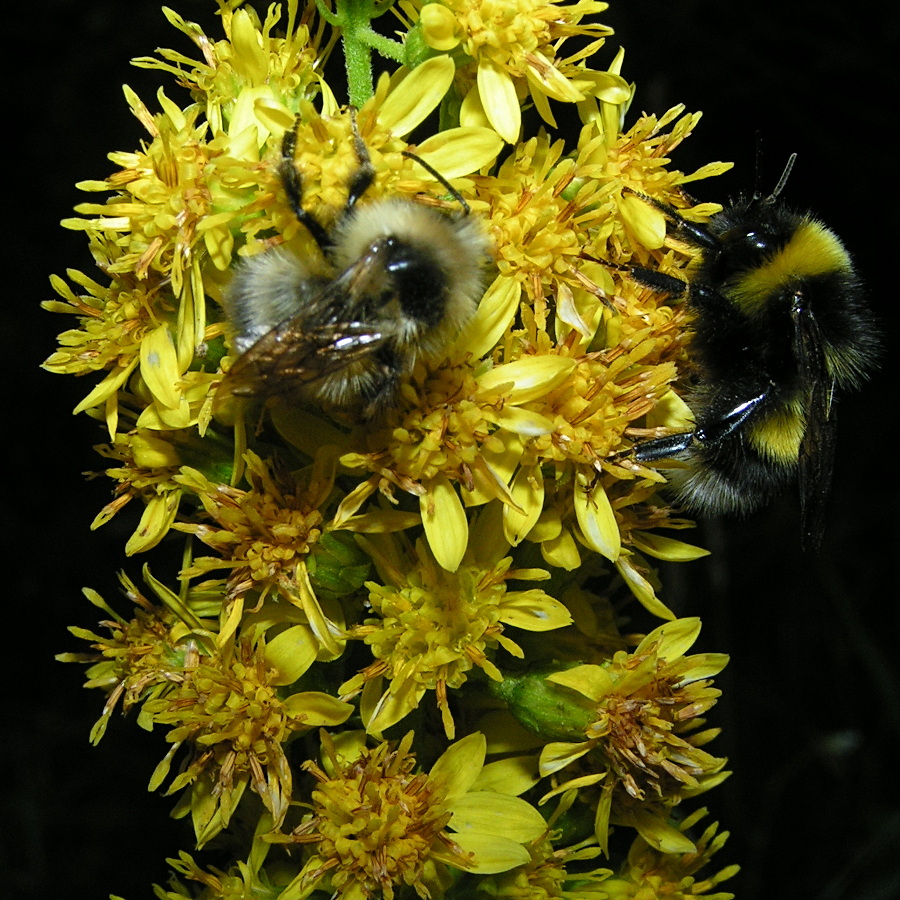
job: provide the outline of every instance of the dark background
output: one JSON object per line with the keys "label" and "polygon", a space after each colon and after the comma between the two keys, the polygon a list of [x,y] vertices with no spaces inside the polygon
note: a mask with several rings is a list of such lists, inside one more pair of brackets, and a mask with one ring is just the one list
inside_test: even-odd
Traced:
{"label": "dark background", "polygon": [[[867,0],[832,8],[809,0],[725,4],[711,0],[614,0],[605,17],[626,47],[625,76],[639,84],[632,111],[661,112],[679,101],[705,115],[695,135],[678,151],[673,164],[687,172],[715,158],[736,161],[734,173],[693,186],[697,198],[723,201],[755,185],[757,131],[763,135],[762,187],[773,186],[790,152],[800,155],[785,195],[797,206],[816,209],[853,250],[888,334],[889,350],[878,378],[844,402],[829,529],[820,555],[801,554],[796,500],[791,496],[746,522],[706,522],[696,541],[715,550],[713,558],[663,573],[664,599],[684,614],[702,615],[701,649],[731,652],[733,662],[717,681],[726,693],[710,718],[725,730],[710,750],[730,757],[733,777],[703,799],[732,836],[718,863],[741,863],[743,872],[725,886],[743,900],[874,900],[900,897],[900,795],[893,751],[900,737],[898,619],[896,426],[887,387],[895,365],[897,232],[896,65],[900,20],[895,6]],[[146,782],[165,749],[163,738],[116,716],[99,748],[89,747],[87,733],[100,711],[101,693],[82,690],[83,669],[53,662],[53,653],[84,648],[65,626],[95,627],[98,614],[79,593],[88,584],[122,610],[114,572],[124,565],[136,579],[143,560],[125,560],[121,549],[134,521],[121,521],[91,534],[87,525],[109,496],[107,481],[86,482],[79,473],[101,465],[90,446],[103,438],[92,420],[68,414],[89,389],[89,381],[48,375],[37,368],[71,320],[40,311],[39,302],[54,297],[46,278],[70,266],[92,271],[85,239],[57,225],[84,196],[73,184],[112,172],[106,152],[133,149],[145,134],[123,102],[121,83],[132,85],[152,110],[159,84],[180,104],[185,97],[169,78],[129,66],[128,60],[165,45],[194,56],[195,48],[167,24],[155,2],[47,0],[26,5],[6,19],[7,52],[7,197],[2,367],[8,399],[3,447],[2,523],[6,552],[6,706],[0,763],[5,782],[0,799],[4,896],[25,900],[104,898],[111,892],[137,900],[166,878],[165,858],[190,845],[181,826],[167,818],[173,800],[147,793]],[[175,0],[171,6],[218,38],[212,0]]]}

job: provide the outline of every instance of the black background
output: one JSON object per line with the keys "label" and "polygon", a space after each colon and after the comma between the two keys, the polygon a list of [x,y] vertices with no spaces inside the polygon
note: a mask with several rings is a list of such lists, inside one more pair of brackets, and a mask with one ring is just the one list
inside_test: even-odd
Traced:
{"label": "black background", "polygon": [[[832,7],[807,0],[726,4],[709,0],[615,0],[605,16],[626,48],[624,75],[639,84],[632,110],[660,113],[678,101],[705,114],[695,135],[678,150],[673,164],[687,172],[715,158],[736,161],[734,173],[693,186],[696,197],[723,201],[755,185],[757,131],[763,138],[762,186],[774,185],[790,152],[799,153],[786,195],[795,206],[813,208],[852,249],[886,328],[889,349],[880,373],[862,392],[844,401],[830,524],[821,554],[800,554],[797,506],[792,495],[746,522],[706,522],[696,541],[715,550],[712,559],[665,571],[663,597],[681,613],[704,617],[699,649],[731,652],[733,662],[717,681],[726,694],[710,718],[725,730],[710,750],[730,757],[733,777],[703,800],[733,837],[717,861],[744,866],[727,886],[742,900],[888,898],[900,897],[900,800],[893,750],[900,738],[898,635],[896,416],[887,392],[896,359],[897,218],[896,67],[900,20],[895,6],[868,0]],[[169,78],[129,66],[128,60],[165,45],[195,56],[196,49],[166,22],[155,2],[47,0],[26,5],[6,19],[6,127],[3,351],[0,355],[6,398],[3,501],[6,707],[0,753],[3,894],[22,900],[152,896],[150,884],[166,880],[165,858],[190,845],[183,826],[167,818],[173,799],[146,793],[146,782],[165,749],[161,731],[149,735],[117,716],[99,747],[90,748],[86,734],[100,711],[101,695],[81,689],[83,669],[53,662],[53,653],[84,648],[65,626],[94,627],[98,616],[79,591],[88,584],[122,610],[114,573],[124,565],[135,579],[143,560],[125,560],[121,549],[134,521],[125,517],[92,534],[87,525],[108,497],[108,481],[86,482],[79,473],[101,467],[91,445],[104,439],[91,419],[68,414],[91,387],[88,381],[49,375],[37,368],[70,320],[40,311],[39,302],[54,297],[46,278],[70,266],[92,271],[85,239],[56,224],[87,199],[73,184],[112,172],[106,152],[133,149],[146,134],[127,110],[120,85],[131,84],[152,110],[159,84],[180,104],[186,97]],[[171,6],[219,36],[211,0],[177,0]]]}

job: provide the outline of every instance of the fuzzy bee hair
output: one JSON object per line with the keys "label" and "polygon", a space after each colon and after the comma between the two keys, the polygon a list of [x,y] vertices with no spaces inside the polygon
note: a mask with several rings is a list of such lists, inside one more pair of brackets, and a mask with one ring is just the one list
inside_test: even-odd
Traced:
{"label": "fuzzy bee hair", "polygon": [[824,509],[833,467],[836,401],[841,392],[859,387],[873,370],[880,351],[879,330],[865,299],[851,256],[837,236],[809,213],[793,211],[779,197],[794,160],[792,156],[778,185],[771,195],[742,199],[713,216],[705,227],[685,221],[673,209],[655,203],[667,216],[673,233],[699,250],[698,262],[689,269],[687,283],[651,270],[633,269],[637,281],[686,301],[694,315],[690,344],[693,371],[686,398],[697,419],[692,430],[636,443],[631,452],[638,461],[649,462],[673,456],[686,464],[666,474],[677,501],[687,509],[706,514],[748,514],[772,499],[795,479],[799,479],[804,544],[817,546],[824,526]]}
{"label": "fuzzy bee hair", "polygon": [[282,147],[281,176],[292,209],[318,245],[318,252],[302,256],[281,247],[258,254],[239,264],[225,298],[225,309],[232,330],[231,345],[238,356],[220,388],[229,394],[253,397],[290,396],[332,409],[354,412],[369,420],[395,403],[401,380],[410,374],[418,361],[437,357],[472,316],[483,289],[484,271],[489,251],[489,240],[456,191],[445,185],[460,202],[461,211],[446,212],[399,196],[358,204],[376,175],[352,119],[359,168],[348,185],[348,201],[335,226],[327,229],[302,206],[302,180],[294,161],[295,131],[287,132]]}

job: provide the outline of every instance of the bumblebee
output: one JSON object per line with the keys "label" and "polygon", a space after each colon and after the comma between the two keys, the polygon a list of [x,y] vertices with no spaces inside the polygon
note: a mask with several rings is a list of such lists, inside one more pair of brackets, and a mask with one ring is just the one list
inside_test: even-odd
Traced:
{"label": "bumblebee", "polygon": [[352,117],[354,148],[359,166],[349,183],[346,204],[333,227],[327,228],[302,205],[302,178],[295,163],[296,129],[286,132],[282,142],[279,173],[291,209],[316,243],[318,252],[305,258],[284,248],[271,249],[240,263],[226,292],[224,306],[231,329],[231,347],[238,356],[219,388],[224,394],[261,398],[288,395],[332,409],[357,412],[367,420],[395,403],[399,384],[421,358],[431,357],[443,350],[473,313],[483,290],[483,273],[488,256],[489,241],[460,195],[422,160],[417,160],[459,200],[462,212],[446,212],[398,197],[359,204],[375,178],[375,170]]}
{"label": "bumblebee", "polygon": [[697,250],[699,256],[689,269],[687,282],[647,269],[632,269],[636,281],[685,301],[694,315],[689,346],[693,369],[685,398],[696,416],[694,429],[636,443],[630,451],[638,462],[652,462],[673,456],[685,465],[665,474],[680,506],[701,514],[747,514],[771,500],[795,479],[799,482],[804,546],[817,547],[822,535],[825,505],[833,466],[836,402],[840,392],[857,388],[872,373],[881,345],[876,322],[863,297],[862,286],[850,255],[838,237],[811,214],[790,209],[780,197],[796,157],[792,156],[774,191],[766,197],[757,193],[723,209],[702,226],[686,221],[673,209],[645,197],[666,215],[672,234]]}

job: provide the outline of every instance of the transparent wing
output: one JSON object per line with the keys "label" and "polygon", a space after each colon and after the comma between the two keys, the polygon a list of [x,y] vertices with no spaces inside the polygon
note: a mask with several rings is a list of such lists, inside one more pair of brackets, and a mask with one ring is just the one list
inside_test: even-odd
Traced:
{"label": "transparent wing", "polygon": [[323,288],[303,300],[297,313],[266,332],[240,355],[227,374],[220,387],[220,392],[246,396],[270,396],[289,393],[365,358],[384,344],[387,338],[381,327],[363,320],[360,314],[371,308],[371,299],[382,295],[387,263],[385,241],[374,243],[360,259]]}
{"label": "transparent wing", "polygon": [[802,293],[795,296],[792,310],[794,355],[797,362],[802,386],[808,398],[805,432],[799,450],[798,473],[801,507],[802,537],[805,548],[815,549],[820,542],[824,530],[826,503],[832,477],[836,431],[834,380],[828,377],[821,334],[814,316],[804,303]]}

